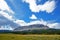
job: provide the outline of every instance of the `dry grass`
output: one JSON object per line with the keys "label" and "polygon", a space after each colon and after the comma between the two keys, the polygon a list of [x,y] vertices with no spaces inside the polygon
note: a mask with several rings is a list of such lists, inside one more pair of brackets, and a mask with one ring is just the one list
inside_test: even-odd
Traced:
{"label": "dry grass", "polygon": [[60,40],[60,35],[26,35],[14,34],[0,34],[0,40]]}

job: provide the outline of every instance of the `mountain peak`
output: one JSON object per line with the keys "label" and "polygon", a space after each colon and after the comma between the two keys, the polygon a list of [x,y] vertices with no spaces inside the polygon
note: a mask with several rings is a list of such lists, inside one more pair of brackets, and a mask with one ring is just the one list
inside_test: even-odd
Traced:
{"label": "mountain peak", "polygon": [[49,27],[45,25],[41,24],[33,24],[35,25],[24,26],[15,28],[14,30],[16,31],[27,30],[38,29],[48,29]]}

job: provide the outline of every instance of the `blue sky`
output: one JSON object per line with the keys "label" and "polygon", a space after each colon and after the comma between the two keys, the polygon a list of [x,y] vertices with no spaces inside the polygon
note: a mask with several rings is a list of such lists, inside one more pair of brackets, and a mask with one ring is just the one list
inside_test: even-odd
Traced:
{"label": "blue sky", "polygon": [[[30,0],[28,1],[28,0],[2,0],[2,1],[0,1],[0,2],[2,2],[2,1],[6,2],[7,5],[5,6],[4,7],[2,6],[2,7],[0,7],[1,10],[3,10],[3,12],[2,13],[4,12],[4,10],[7,10],[8,11],[7,14],[9,17],[3,15],[2,16],[6,17],[9,20],[11,21],[14,22],[20,25],[22,24],[26,25],[28,23],[29,24],[30,23],[30,24],[34,24],[32,22],[35,22],[35,21],[43,21],[43,23],[42,24],[45,23],[45,20],[48,23],[49,20],[49,24],[52,24],[51,22],[53,22],[55,28],[55,23],[57,25],[57,24],[60,24],[60,0]],[[0,5],[5,3],[0,3]],[[5,9],[3,10],[3,8],[5,7]],[[11,12],[10,14],[8,12]],[[13,11],[13,12],[10,11]],[[6,6],[8,6],[6,7]],[[11,14],[11,13],[13,13]],[[9,11],[8,10],[9,10]],[[6,12],[6,11],[5,11]],[[1,19],[1,18],[0,18]],[[5,24],[4,25],[5,25]],[[50,25],[49,25],[50,26]],[[51,27],[52,27],[52,26]]]}
{"label": "blue sky", "polygon": [[[30,15],[31,17],[33,13],[37,18],[37,20],[40,20],[41,18],[45,20],[55,20],[56,22],[60,22],[60,10],[59,12],[60,8],[60,2],[59,4],[60,1],[58,0],[56,0],[56,6],[55,10],[48,14],[46,11],[36,12],[31,12],[31,11],[28,6],[30,6],[26,3],[23,3],[22,0],[13,0],[13,2],[12,4],[10,0],[6,0],[6,1],[11,8],[15,13],[15,15],[14,13],[15,18],[26,21],[27,22],[29,22],[34,19],[29,19]],[[42,4],[43,5],[47,0],[42,1],[44,0],[40,1],[42,2],[37,1],[36,4]]]}

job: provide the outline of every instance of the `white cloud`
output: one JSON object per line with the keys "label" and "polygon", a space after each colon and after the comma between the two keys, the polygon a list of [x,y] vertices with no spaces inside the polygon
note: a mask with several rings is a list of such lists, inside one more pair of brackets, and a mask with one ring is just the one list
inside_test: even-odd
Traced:
{"label": "white cloud", "polygon": [[37,18],[33,13],[32,16],[31,15],[30,19],[37,19]]}
{"label": "white cloud", "polygon": [[32,21],[29,23],[28,24],[28,25],[39,24],[47,25],[47,22],[42,19],[40,20]]}
{"label": "white cloud", "polygon": [[54,0],[50,1],[49,0],[44,3],[45,4],[41,4],[37,5],[36,2],[36,0],[23,0],[23,2],[25,2],[29,4],[29,7],[32,12],[36,12],[45,11],[49,13],[51,13],[55,8],[56,4]]}
{"label": "white cloud", "polygon": [[7,10],[11,13],[14,13],[10,8],[6,2],[4,1],[6,0],[0,0],[0,9],[3,10]]}
{"label": "white cloud", "polygon": [[[8,19],[9,20],[14,21],[15,19],[13,17],[14,12],[13,11],[8,5],[5,0],[0,0],[0,15],[1,15]],[[5,26],[1,26],[3,27],[1,28],[0,29],[5,29],[7,30],[8,28],[2,28]],[[11,29],[13,28],[9,27],[11,30],[13,30]],[[4,25],[5,25],[5,24],[4,23]]]}
{"label": "white cloud", "polygon": [[42,24],[48,26],[49,28],[53,28],[60,29],[60,23],[54,22],[49,21],[51,22],[47,21],[44,21],[42,18],[41,20],[33,21],[27,24],[29,25],[38,24]]}
{"label": "white cloud", "polygon": [[[41,24],[49,26],[51,28],[55,28],[53,27],[58,28],[60,28],[59,25],[60,27],[60,23],[52,23],[45,21],[41,19],[42,20],[32,21],[29,23],[24,22],[26,21],[15,19],[14,20],[13,15],[9,15],[9,13],[7,13],[3,10],[8,10],[8,12],[13,13],[14,13],[7,4],[4,0],[0,0],[0,7],[1,11],[0,9],[0,15],[2,15],[8,19],[13,21],[15,23],[19,24],[21,26],[26,26],[36,24]],[[55,1],[50,1],[52,2],[47,1],[45,4],[41,5],[36,5],[36,0],[25,0],[25,2],[29,3],[31,11],[34,12],[45,11],[49,13],[53,11],[55,8]],[[35,15],[33,15],[29,18],[33,19],[37,19]],[[3,27],[2,29],[4,29]],[[41,6],[42,6],[42,7],[41,8]],[[44,8],[44,9],[43,10],[43,8]]]}
{"label": "white cloud", "polygon": [[53,28],[60,29],[60,23],[48,21],[44,21],[43,19],[40,20],[32,21],[28,23],[27,23],[23,20],[16,20],[15,23],[19,24],[21,26],[27,26],[37,24],[42,24],[48,26],[49,28]]}
{"label": "white cloud", "polygon": [[14,30],[12,28],[8,26],[7,28],[7,24],[6,26],[2,26],[1,25],[0,30]]}
{"label": "white cloud", "polygon": [[[14,19],[12,14],[14,14],[13,10],[9,7],[5,0],[0,0],[0,15],[2,15],[8,19],[10,20],[14,20]],[[6,11],[7,11],[7,12],[6,13]],[[10,14],[11,14],[11,15],[10,16]]]}
{"label": "white cloud", "polygon": [[46,25],[49,26],[51,28],[53,28],[60,29],[60,23],[50,23]]}
{"label": "white cloud", "polygon": [[8,13],[1,11],[0,10],[0,15],[2,15],[8,19],[10,20],[14,20],[12,15],[9,15]]}
{"label": "white cloud", "polygon": [[13,21],[21,26],[25,26],[26,24],[26,22],[25,21],[16,19],[17,20]]}

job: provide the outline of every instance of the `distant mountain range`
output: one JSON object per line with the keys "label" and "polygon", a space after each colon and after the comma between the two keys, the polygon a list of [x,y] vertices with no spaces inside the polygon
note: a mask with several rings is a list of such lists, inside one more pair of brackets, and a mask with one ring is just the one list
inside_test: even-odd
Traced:
{"label": "distant mountain range", "polygon": [[[15,23],[10,20],[9,20],[3,16],[1,14],[0,16],[0,27],[1,29],[3,25],[4,26],[9,25],[8,28],[10,27],[14,28],[14,31],[18,31],[25,30],[38,29],[48,29],[49,27],[45,25],[41,24],[34,24],[26,26],[19,26],[19,25]],[[3,30],[2,28],[1,30]],[[5,30],[6,30],[6,29],[5,28]],[[9,28],[9,30],[10,30],[10,29]]]}
{"label": "distant mountain range", "polygon": [[49,33],[54,34],[56,34],[54,33],[59,34],[60,33],[60,29],[49,28],[48,26],[41,24],[32,24],[34,25],[24,26],[19,26],[13,30],[0,30],[0,33],[8,33],[21,34],[48,34],[46,33],[51,34]]}
{"label": "distant mountain range", "polygon": [[17,31],[21,31],[28,30],[39,29],[49,29],[49,27],[45,25],[41,24],[33,24],[35,25],[24,26],[18,27],[13,30]]}

